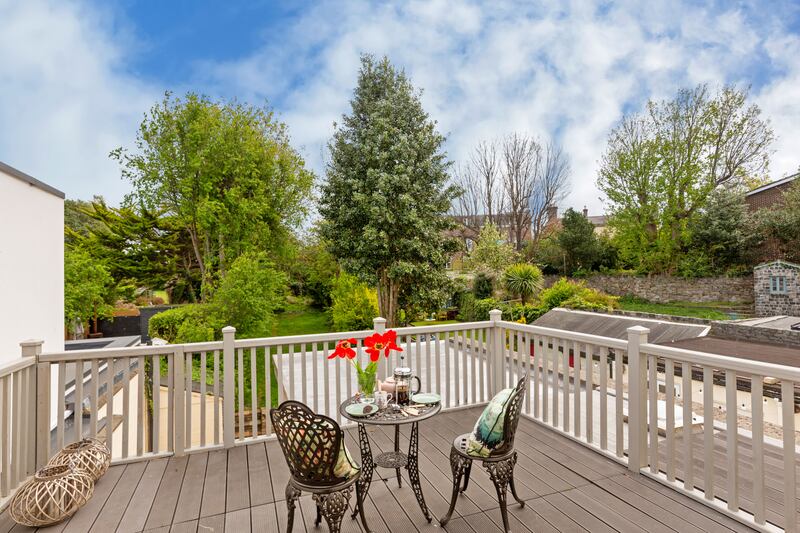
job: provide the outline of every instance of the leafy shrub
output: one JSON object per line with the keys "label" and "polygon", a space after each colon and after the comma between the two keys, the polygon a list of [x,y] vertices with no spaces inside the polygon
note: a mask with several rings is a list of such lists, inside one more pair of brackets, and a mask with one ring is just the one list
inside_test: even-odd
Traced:
{"label": "leafy shrub", "polygon": [[565,278],[561,278],[550,287],[542,291],[539,295],[540,306],[548,310],[552,309],[561,305],[561,303],[567,300],[579,292],[582,285],[575,282],[570,281]]}
{"label": "leafy shrub", "polygon": [[150,318],[148,328],[150,337],[160,338],[172,343],[199,342],[213,340],[221,336],[221,328],[225,326],[213,322],[210,305],[206,304],[190,304],[163,311]]}
{"label": "leafy shrub", "polygon": [[526,300],[533,296],[541,290],[543,282],[543,277],[541,272],[538,267],[525,263],[518,263],[509,267],[504,273],[503,280],[506,290],[513,295],[521,298],[523,306],[526,302]]}
{"label": "leafy shrub", "polygon": [[476,299],[481,299],[490,298],[493,294],[494,286],[494,282],[493,278],[483,273],[478,273],[475,277],[473,283],[473,292]]}
{"label": "leafy shrub", "polygon": [[335,281],[331,293],[332,304],[330,308],[331,319],[335,330],[340,331],[352,331],[372,328],[374,317],[378,316],[377,296],[374,290],[352,275],[342,272]]}
{"label": "leafy shrub", "polygon": [[561,278],[549,288],[541,292],[539,297],[540,303],[540,308],[546,312],[556,307],[564,307],[582,310],[599,310],[608,311],[618,307],[618,298],[606,294],[600,291],[585,286],[584,282],[576,282],[570,281],[565,278]]}

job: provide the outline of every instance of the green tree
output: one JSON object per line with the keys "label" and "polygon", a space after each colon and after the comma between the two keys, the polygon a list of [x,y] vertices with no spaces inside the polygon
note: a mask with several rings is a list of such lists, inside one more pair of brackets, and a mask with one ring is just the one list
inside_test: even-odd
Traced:
{"label": "green tree", "polygon": [[93,203],[104,203],[102,196],[95,196],[92,201],[66,199],[64,203],[65,241],[67,245],[74,244],[77,238],[76,236],[86,237],[91,233],[99,230],[103,227],[101,222],[92,216],[93,208]]}
{"label": "green tree", "polygon": [[330,308],[331,320],[335,331],[353,331],[373,328],[373,320],[378,314],[378,301],[374,290],[354,276],[343,271],[335,280],[331,295],[332,303]]}
{"label": "green tree", "polygon": [[468,267],[477,272],[486,274],[492,277],[499,277],[504,270],[518,261],[519,257],[512,244],[508,243],[495,225],[488,223],[482,227],[475,245],[467,258],[466,263]]}
{"label": "green tree", "polygon": [[114,283],[112,278],[104,264],[94,259],[86,250],[67,248],[65,252],[64,279],[65,320],[69,331],[74,332],[75,321],[86,323],[92,320],[93,328],[97,332],[97,322],[99,318],[107,318],[112,317],[114,297]]}
{"label": "green tree", "polygon": [[504,272],[503,279],[504,284],[507,291],[512,294],[520,297],[524,306],[527,300],[539,292],[543,286],[543,277],[541,272],[538,267],[527,263],[518,263],[510,267]]}
{"label": "green tree", "polygon": [[288,242],[288,234],[301,222],[307,207],[314,176],[304,168],[304,161],[290,145],[286,126],[275,119],[271,110],[233,102],[214,102],[205,97],[190,93],[182,100],[167,93],[163,101],[151,109],[139,128],[134,153],[120,148],[110,154],[121,164],[123,176],[131,181],[134,189],[127,201],[130,206],[141,205],[146,209],[172,217],[188,238],[191,252],[201,279],[201,299],[209,299],[217,282],[240,254],[253,250],[266,250],[275,258],[279,258]]}
{"label": "green tree", "polygon": [[596,265],[600,255],[600,246],[594,231],[594,225],[581,213],[570,208],[565,211],[562,221],[562,228],[556,236],[556,240],[564,255],[565,273],[569,275],[579,269],[590,270]]}
{"label": "green tree", "polygon": [[215,292],[210,305],[215,318],[214,322],[235,326],[240,337],[267,337],[271,335],[274,322],[274,312],[284,304],[287,281],[285,274],[277,270],[265,252],[248,252],[239,256],[232,264]]}
{"label": "green tree", "polygon": [[390,326],[396,326],[401,292],[409,285],[413,286],[427,271],[443,271],[456,243],[443,235],[452,224],[446,214],[457,191],[447,184],[449,163],[443,151],[444,137],[437,132],[435,123],[422,108],[419,92],[414,90],[405,73],[394,68],[386,57],[381,60],[365,55],[362,59],[357,85],[351,103],[351,113],[343,117],[329,144],[330,156],[320,202],[320,212],[325,220],[321,235],[330,243],[331,252],[346,271],[355,274],[364,282],[377,286],[380,311]]}
{"label": "green tree", "polygon": [[705,84],[692,89],[680,90],[672,100],[648,103],[646,114],[627,115],[610,135],[599,173],[598,186],[608,199],[612,226],[623,260],[644,271],[673,271],[691,237],[694,222],[713,191],[720,187],[742,186],[767,173],[770,145],[774,136],[768,121],[764,120],[757,105],[748,103],[748,91],[726,86],[713,95]]}

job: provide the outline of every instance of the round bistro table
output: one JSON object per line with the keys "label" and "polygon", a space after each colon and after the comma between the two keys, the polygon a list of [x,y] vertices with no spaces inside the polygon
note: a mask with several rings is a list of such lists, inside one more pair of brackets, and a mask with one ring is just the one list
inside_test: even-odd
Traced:
{"label": "round bistro table", "polygon": [[[362,496],[366,498],[376,466],[395,470],[399,486],[402,486],[401,468],[405,468],[408,472],[414,494],[427,521],[431,523],[432,517],[425,502],[421,487],[418,468],[419,443],[418,438],[418,423],[434,416],[441,411],[441,404],[439,403],[417,408],[420,414],[404,416],[402,412],[393,410],[391,406],[366,416],[356,417],[347,413],[345,408],[349,405],[358,401],[355,396],[344,401],[339,408],[341,416],[358,424],[359,439],[362,467],[361,475],[358,482]],[[369,440],[365,425],[394,426],[395,433],[394,451],[384,452],[373,458]],[[411,432],[407,455],[399,450],[400,426],[405,424],[411,424]],[[357,514],[357,508],[353,514],[353,519]]]}

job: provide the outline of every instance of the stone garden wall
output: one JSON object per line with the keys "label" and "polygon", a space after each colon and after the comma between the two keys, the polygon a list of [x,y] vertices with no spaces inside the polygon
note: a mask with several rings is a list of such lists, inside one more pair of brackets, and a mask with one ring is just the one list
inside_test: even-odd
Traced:
{"label": "stone garden wall", "polygon": [[[772,316],[779,315],[800,316],[800,265],[779,261],[761,264],[754,270],[756,291],[755,309],[758,316]],[[785,293],[779,294],[772,294],[770,290],[773,277],[782,277],[785,282]]]}
{"label": "stone garden wall", "polygon": [[[615,296],[633,296],[657,303],[665,303],[681,301],[698,303],[707,302],[731,302],[750,305],[754,300],[753,276],[735,277],[702,278],[688,279],[664,275],[648,276],[618,276],[597,274],[582,279],[589,286]],[[548,287],[558,280],[560,276],[546,275],[544,286]]]}

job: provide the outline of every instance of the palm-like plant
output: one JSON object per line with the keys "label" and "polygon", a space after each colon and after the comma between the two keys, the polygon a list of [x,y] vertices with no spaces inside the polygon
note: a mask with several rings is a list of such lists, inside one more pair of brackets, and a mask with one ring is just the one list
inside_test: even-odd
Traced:
{"label": "palm-like plant", "polygon": [[543,284],[543,275],[539,268],[534,265],[526,263],[518,263],[508,267],[504,273],[503,279],[506,290],[512,294],[517,295],[521,298],[523,304],[525,304],[527,299],[539,292],[542,288]]}

